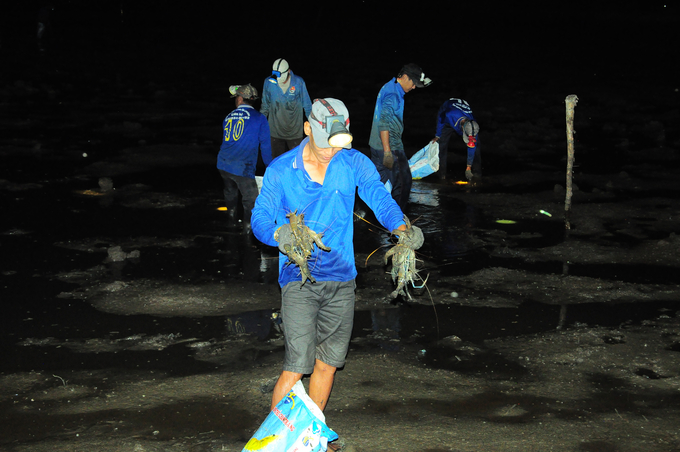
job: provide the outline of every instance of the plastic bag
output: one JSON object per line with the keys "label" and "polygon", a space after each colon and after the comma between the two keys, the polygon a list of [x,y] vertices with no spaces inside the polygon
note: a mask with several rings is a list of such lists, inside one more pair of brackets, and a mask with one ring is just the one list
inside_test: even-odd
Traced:
{"label": "plastic bag", "polygon": [[242,452],[323,452],[327,450],[328,442],[338,439],[338,435],[327,427],[324,414],[306,393],[301,381],[298,381],[288,393],[269,414],[260,427],[245,446]]}
{"label": "plastic bag", "polygon": [[391,183],[390,180],[387,180],[384,185],[387,191],[391,193],[393,188]]}
{"label": "plastic bag", "polygon": [[420,179],[430,175],[439,170],[439,146],[438,142],[430,142],[430,143],[414,154],[409,160],[409,164],[412,175],[412,179]]}

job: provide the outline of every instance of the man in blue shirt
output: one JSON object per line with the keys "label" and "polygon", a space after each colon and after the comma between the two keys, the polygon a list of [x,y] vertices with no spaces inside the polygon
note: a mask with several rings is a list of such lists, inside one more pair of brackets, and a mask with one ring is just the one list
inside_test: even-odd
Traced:
{"label": "man in blue shirt", "polygon": [[[297,147],[274,160],[265,173],[262,189],[256,201],[252,218],[253,234],[266,245],[279,246],[279,282],[282,294],[282,318],[286,349],[283,370],[276,384],[272,398],[272,409],[304,374],[310,374],[309,396],[323,411],[329,397],[336,369],[344,366],[353,324],[356,270],[353,243],[353,214],[356,189],[359,195],[374,212],[379,222],[388,230],[406,231],[403,213],[382,184],[375,167],[365,155],[350,146],[352,138],[349,132],[349,114],[344,104],[336,98],[314,100],[311,113],[304,125],[306,139]],[[286,254],[294,244],[291,227],[287,215],[293,213],[304,214],[305,225],[322,236],[323,243],[330,251],[315,247],[307,263],[313,279],[304,282],[300,268],[291,262]],[[411,227],[415,234],[423,235],[417,227]]]}
{"label": "man in blue shirt", "polygon": [[311,111],[311,101],[304,80],[293,73],[285,59],[279,58],[274,62],[271,76],[265,79],[264,83],[262,103],[260,112],[268,118],[270,127],[272,154],[275,158],[300,144],[303,137],[303,112],[308,117]]}
{"label": "man in blue shirt", "polygon": [[445,179],[447,171],[447,156],[450,140],[454,132],[463,138],[463,140],[467,147],[467,164],[465,174],[468,181],[472,180],[473,176],[481,177],[481,155],[478,140],[479,124],[475,121],[470,105],[464,100],[456,98],[451,98],[443,103],[437,114],[437,122],[435,138],[433,138],[432,142],[439,142],[439,150],[440,164],[438,174],[441,179]]}
{"label": "man in blue shirt", "polygon": [[412,183],[412,177],[402,138],[404,127],[403,119],[405,94],[415,89],[428,86],[433,82],[424,75],[421,68],[413,63],[409,63],[402,68],[397,77],[393,78],[381,88],[376,101],[369,143],[371,150],[371,158],[379,173],[382,181],[388,188],[402,210],[406,210]]}
{"label": "man in blue shirt", "polygon": [[235,226],[237,222],[237,208],[239,191],[242,197],[243,215],[243,227],[245,232],[250,231],[250,218],[258,192],[255,176],[258,155],[261,151],[263,163],[268,166],[272,159],[268,120],[252,106],[258,95],[257,91],[251,84],[245,85],[233,85],[228,89],[235,99],[236,108],[223,120],[223,139],[217,159],[217,168],[222,177],[224,184],[223,192],[228,214],[228,221],[230,226]]}

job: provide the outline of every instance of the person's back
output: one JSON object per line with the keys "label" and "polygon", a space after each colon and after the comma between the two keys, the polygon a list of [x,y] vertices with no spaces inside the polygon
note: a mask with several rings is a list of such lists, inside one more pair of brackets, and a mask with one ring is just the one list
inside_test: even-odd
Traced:
{"label": "person's back", "polygon": [[267,119],[251,105],[247,103],[243,103],[224,118],[223,125],[223,138],[218,156],[218,168],[237,175],[254,178],[259,151],[262,146],[263,161],[267,164],[271,161],[271,150],[270,146]]}
{"label": "person's back", "polygon": [[255,174],[258,158],[260,151],[265,165],[269,165],[272,160],[271,146],[268,123],[265,117],[254,108],[252,104],[258,97],[257,91],[251,84],[245,85],[232,85],[229,89],[235,100],[236,109],[229,113],[223,121],[223,137],[217,159],[217,168],[223,180],[223,193],[228,214],[227,225],[231,227],[236,225],[239,192],[242,198],[243,214],[243,226],[244,232],[250,232],[250,218],[258,192]]}
{"label": "person's back", "polygon": [[473,121],[475,120],[470,106],[467,101],[456,98],[451,98],[443,103],[438,112],[437,129],[436,133],[438,137],[444,125],[447,124],[455,130],[459,135],[463,136],[463,127],[464,121],[460,120],[464,118]]}
{"label": "person's back", "polygon": [[467,101],[457,98],[450,98],[443,103],[439,109],[437,115],[435,137],[432,141],[437,141],[439,145],[439,153],[440,161],[438,175],[440,179],[446,179],[448,154],[452,133],[461,136],[467,148],[467,152],[465,176],[470,181],[474,177],[481,178],[481,154],[478,144],[479,125],[474,118],[472,110]]}

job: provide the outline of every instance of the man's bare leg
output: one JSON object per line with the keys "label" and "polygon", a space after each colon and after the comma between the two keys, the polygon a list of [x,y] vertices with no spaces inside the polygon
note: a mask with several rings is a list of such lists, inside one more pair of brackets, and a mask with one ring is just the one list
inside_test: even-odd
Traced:
{"label": "man's bare leg", "polygon": [[[333,384],[336,367],[328,365],[317,359],[315,365],[314,370],[310,378],[309,387],[309,396],[316,404],[323,411],[328,401]],[[275,407],[298,381],[302,378],[303,374],[283,371],[279,377],[273,391],[271,409]]]}
{"label": "man's bare leg", "polygon": [[280,375],[274,388],[272,397],[271,410],[273,410],[276,406],[286,395],[295,384],[302,378],[303,374],[286,371],[282,371],[281,375]]}
{"label": "man's bare leg", "polygon": [[310,378],[309,387],[309,396],[317,405],[322,411],[324,410],[329,398],[333,384],[336,367],[331,366],[317,359],[315,363],[314,370]]}

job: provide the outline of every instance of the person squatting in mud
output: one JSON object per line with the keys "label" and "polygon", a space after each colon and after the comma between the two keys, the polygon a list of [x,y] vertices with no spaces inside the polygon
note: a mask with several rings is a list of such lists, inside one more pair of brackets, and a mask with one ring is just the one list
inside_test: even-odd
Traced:
{"label": "person squatting in mud", "polygon": [[453,133],[460,135],[467,147],[466,169],[465,174],[466,178],[469,182],[475,177],[479,178],[482,174],[481,163],[481,153],[478,140],[479,126],[475,120],[470,106],[464,99],[452,98],[443,103],[438,110],[435,137],[430,141],[439,143],[439,166],[438,175],[440,179],[446,179],[447,167],[447,156]]}
{"label": "person squatting in mud", "polygon": [[[349,132],[349,112],[342,101],[331,98],[314,100],[310,117],[304,124],[305,139],[300,145],[274,160],[266,170],[261,191],[252,214],[253,233],[262,243],[278,247],[281,252],[279,262],[279,280],[282,296],[281,316],[285,340],[285,355],[283,369],[275,386],[272,398],[272,409],[304,375],[312,374],[309,381],[309,396],[323,411],[328,401],[337,368],[344,366],[352,330],[354,314],[356,268],[353,241],[353,214],[356,190],[384,227],[396,234],[417,235],[422,245],[422,233],[416,226],[407,231],[403,213],[383,184],[375,167],[368,157],[351,147],[352,136]],[[298,242],[300,221],[291,227],[290,218],[300,219],[299,214],[304,214],[303,227],[309,227],[323,242],[324,247],[317,246],[308,258],[309,279],[302,268],[293,263],[298,256],[289,257],[285,254],[303,253]]]}

